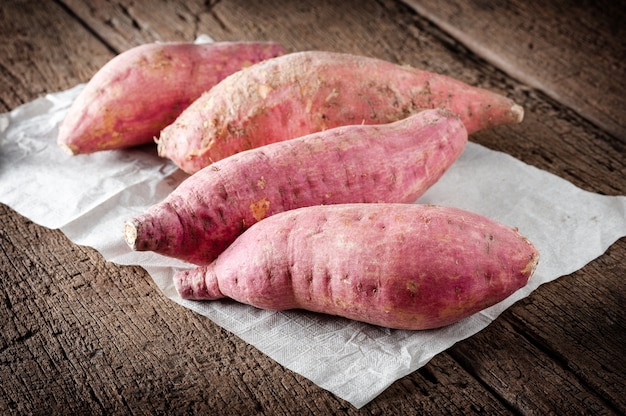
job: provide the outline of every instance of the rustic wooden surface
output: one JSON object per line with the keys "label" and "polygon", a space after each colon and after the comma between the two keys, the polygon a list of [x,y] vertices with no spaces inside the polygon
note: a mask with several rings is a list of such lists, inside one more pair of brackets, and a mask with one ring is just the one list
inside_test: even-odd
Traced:
{"label": "rustic wooden surface", "polygon": [[[60,231],[42,228],[0,203],[0,414],[9,414],[447,414],[626,414],[626,334],[625,313],[626,239],[619,240],[606,253],[577,272],[543,286],[505,312],[485,330],[437,356],[423,368],[403,378],[360,410],[281,366],[227,331],[165,298],[143,269],[109,264],[93,249],[72,244]],[[87,81],[94,72],[116,54],[138,44],[152,41],[191,40],[203,32],[218,40],[260,39],[281,41],[289,50],[322,49],[364,54],[440,72],[509,95],[527,109],[524,124],[473,134],[472,140],[560,176],[589,191],[612,195],[626,195],[625,32],[626,6],[623,1],[577,2],[575,7],[567,0],[516,0],[497,6],[485,1],[293,1],[94,1],[62,0],[42,2],[7,0],[0,3],[0,112],[10,110],[37,97]]]}

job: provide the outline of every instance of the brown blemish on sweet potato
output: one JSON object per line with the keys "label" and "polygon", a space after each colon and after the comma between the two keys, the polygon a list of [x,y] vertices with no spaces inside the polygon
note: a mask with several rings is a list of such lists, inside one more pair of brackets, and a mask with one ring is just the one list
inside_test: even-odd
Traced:
{"label": "brown blemish on sweet potato", "polygon": [[263,198],[250,204],[250,210],[252,213],[252,215],[256,221],[259,221],[265,217],[270,208],[270,202],[267,198]]}

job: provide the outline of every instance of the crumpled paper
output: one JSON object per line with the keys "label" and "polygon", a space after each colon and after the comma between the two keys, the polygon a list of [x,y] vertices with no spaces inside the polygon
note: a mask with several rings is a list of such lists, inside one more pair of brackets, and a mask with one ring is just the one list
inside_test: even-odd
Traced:
{"label": "crumpled paper", "polygon": [[48,95],[0,115],[0,201],[41,226],[61,229],[74,243],[94,247],[108,260],[119,264],[143,266],[165,295],[181,305],[208,317],[291,370],[300,374],[359,408],[369,402],[396,380],[425,365],[432,357],[484,328],[514,302],[528,295],[541,284],[572,273],[603,253],[616,240],[626,235],[626,196],[604,196],[584,191],[558,177],[525,164],[507,155],[470,142],[458,161],[418,202],[455,206],[485,215],[508,225],[516,227],[536,245],[541,255],[540,263],[529,284],[504,301],[462,321],[442,329],[423,331],[390,330],[335,317],[299,311],[275,312],[261,310],[231,301],[196,302],[180,300],[171,281],[174,271],[190,265],[149,252],[131,252],[123,240],[123,222],[162,199],[187,177],[170,162],[157,156],[155,146],[147,145],[137,149],[103,152],[90,155],[69,156],[56,145],[57,128],[72,101],[84,86],[79,85],[71,89]]}

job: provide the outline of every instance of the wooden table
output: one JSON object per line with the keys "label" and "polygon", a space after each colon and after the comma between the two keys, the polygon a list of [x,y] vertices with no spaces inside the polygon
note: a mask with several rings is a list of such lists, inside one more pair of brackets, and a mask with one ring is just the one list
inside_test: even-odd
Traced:
{"label": "wooden table", "polygon": [[[6,206],[0,204],[0,414],[462,414],[626,414],[626,334],[625,313],[626,239],[621,239],[583,269],[545,285],[506,311],[488,328],[439,355],[421,369],[401,379],[359,411],[296,373],[289,371],[221,327],[165,298],[144,269],[109,264],[95,250],[73,244],[59,231],[38,226]],[[0,3],[0,111],[8,111],[43,94],[66,89],[86,80],[117,53],[149,41],[192,40],[202,32],[218,40],[277,40],[290,50],[321,49],[363,54],[440,72],[510,96],[526,108],[524,124],[474,134],[470,139],[560,176],[589,191],[611,195],[626,195],[626,56],[625,1],[514,0],[504,6],[482,1],[291,1],[287,0],[157,1],[28,1],[6,0]]]}

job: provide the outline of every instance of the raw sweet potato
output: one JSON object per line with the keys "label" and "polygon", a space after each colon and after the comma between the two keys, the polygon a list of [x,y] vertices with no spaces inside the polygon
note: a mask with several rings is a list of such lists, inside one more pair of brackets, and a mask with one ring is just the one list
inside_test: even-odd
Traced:
{"label": "raw sweet potato", "polygon": [[446,110],[427,110],[393,123],[381,125],[359,125],[343,126],[245,151],[221,160],[189,177],[163,201],[125,224],[125,239],[132,249],[144,251],[149,250],[198,264],[208,264],[242,232],[254,223],[277,212],[310,205],[355,202],[413,202],[444,173],[462,152],[467,141],[467,131],[457,116]]}
{"label": "raw sweet potato", "polygon": [[60,146],[75,154],[128,147],[152,142],[163,128],[174,121],[181,112],[204,92],[230,74],[255,63],[284,53],[284,49],[279,44],[266,42],[223,42],[204,44],[180,43],[155,43],[138,46],[118,55],[101,68],[90,80],[71,106],[59,130],[58,142]]}
{"label": "raw sweet potato", "polygon": [[526,284],[538,263],[538,253],[532,244],[515,230],[479,215],[450,207],[409,204],[349,204],[307,207],[281,213],[260,221],[245,232],[210,265],[178,272],[173,279],[182,298],[212,300],[226,297],[264,309],[283,310],[296,308],[336,315],[385,327],[414,330],[435,328],[450,324],[501,301]]}
{"label": "raw sweet potato", "polygon": [[368,57],[319,51],[309,51],[288,54],[253,65],[226,78],[192,104],[169,126],[163,130],[157,140],[159,154],[172,160],[186,172],[193,173],[211,163],[240,151],[334,127],[351,124],[376,124],[393,122],[426,108],[447,108],[460,115],[469,133],[500,124],[521,122],[524,110],[508,98],[486,90],[473,87],[449,77]]}

